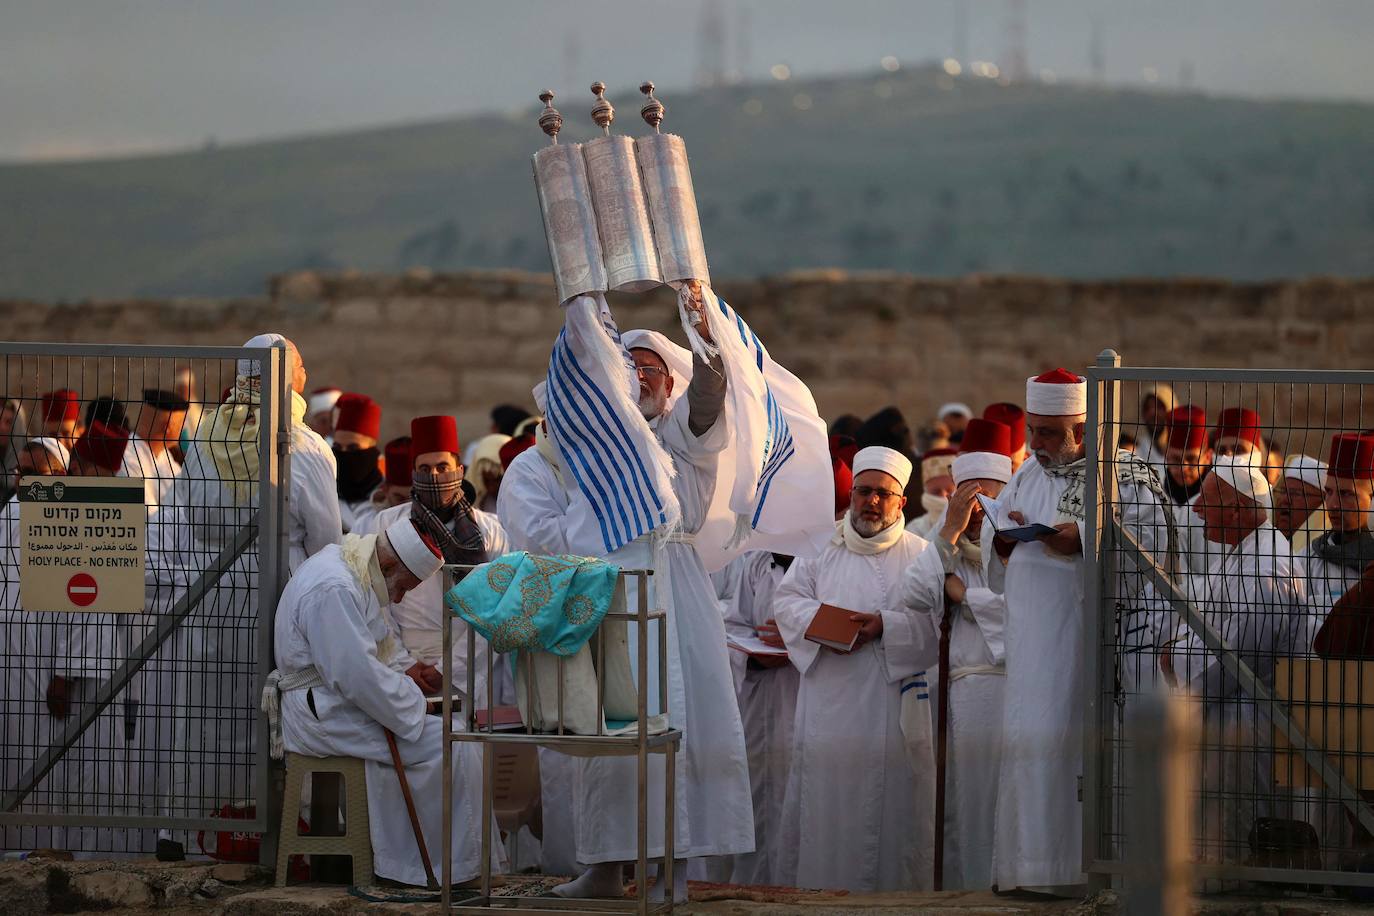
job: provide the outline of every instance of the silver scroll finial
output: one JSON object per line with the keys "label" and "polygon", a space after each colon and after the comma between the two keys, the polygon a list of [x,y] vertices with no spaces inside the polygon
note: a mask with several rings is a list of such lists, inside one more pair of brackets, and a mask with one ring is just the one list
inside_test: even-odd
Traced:
{"label": "silver scroll finial", "polygon": [[558,134],[561,128],[563,119],[560,113],[553,107],[552,102],[554,95],[553,91],[546,89],[540,93],[539,98],[545,105],[539,116],[538,121],[539,126],[551,139],[553,146],[558,144]]}
{"label": "silver scroll finial", "polygon": [[654,129],[655,133],[659,133],[659,127],[664,115],[665,107],[661,101],[654,96],[655,87],[653,82],[646,81],[639,86],[639,90],[646,96],[646,101],[642,107],[640,113],[645,122]]}
{"label": "silver scroll finial", "polygon": [[605,83],[596,80],[590,87],[597,100],[591,112],[593,121],[609,136],[609,128],[614,119],[614,109],[610,102],[606,100],[604,96],[606,89]]}

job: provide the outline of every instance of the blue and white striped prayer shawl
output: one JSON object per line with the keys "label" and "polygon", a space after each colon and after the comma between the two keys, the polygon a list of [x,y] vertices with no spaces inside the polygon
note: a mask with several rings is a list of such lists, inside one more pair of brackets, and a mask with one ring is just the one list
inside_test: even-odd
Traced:
{"label": "blue and white striped prayer shawl", "polygon": [[[683,326],[694,349],[705,358],[719,354],[729,381],[726,415],[731,426],[730,443],[721,456],[717,492],[705,527],[696,540],[708,569],[718,568],[744,549],[768,549],[800,556],[814,556],[823,550],[834,530],[833,481],[826,429],[808,387],[770,357],[762,342],[739,314],[703,284],[702,299],[714,344],[707,344],[695,330],[687,289],[680,290],[679,303]],[[721,539],[722,509],[728,509],[733,528]]]}
{"label": "blue and white striped prayer shawl", "polygon": [[638,384],[635,368],[602,295],[572,298],[565,306],[565,324],[552,350],[545,394],[549,436],[565,467],[592,507],[607,554],[657,528],[676,526],[681,512],[672,487],[673,463],[638,408]]}

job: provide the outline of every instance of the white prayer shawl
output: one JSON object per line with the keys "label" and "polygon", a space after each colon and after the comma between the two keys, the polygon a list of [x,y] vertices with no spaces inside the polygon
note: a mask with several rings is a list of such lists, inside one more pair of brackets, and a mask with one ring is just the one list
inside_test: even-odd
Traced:
{"label": "white prayer shawl", "polygon": [[[1169,651],[1172,666],[1182,685],[1203,703],[1205,740],[1214,745],[1224,739],[1228,753],[1205,755],[1200,789],[1204,794],[1201,844],[1208,861],[1243,859],[1248,853],[1248,835],[1255,818],[1266,816],[1292,817],[1292,812],[1274,808],[1270,801],[1286,797],[1274,787],[1269,717],[1222,668],[1220,661],[1191,630]],[[1283,536],[1266,521],[1235,547],[1226,548],[1219,563],[1208,577],[1202,599],[1197,605],[1204,618],[1267,687],[1274,688],[1275,658],[1308,655],[1324,615],[1307,607],[1303,578],[1295,569]]]}
{"label": "white prayer shawl", "polygon": [[[426,703],[420,688],[403,673],[414,661],[401,651],[387,665],[378,659],[378,646],[390,633],[373,589],[360,584],[345,562],[339,547],[331,545],[304,563],[282,594],[275,621],[275,654],[278,670],[289,674],[315,665],[327,686],[285,692],[281,698],[283,738],[286,751],[314,756],[349,756],[365,759],[370,827],[375,872],[382,877],[414,885],[424,885],[425,877],[383,729],[394,732],[429,850],[436,857],[442,848],[442,810],[431,802],[442,794],[442,725],[438,717],[425,715]],[[453,880],[471,880],[480,870],[481,830],[481,750],[474,745],[461,743],[453,745]],[[499,867],[500,845],[493,847],[493,864]]]}
{"label": "white prayer shawl", "polygon": [[[655,568],[650,594],[667,613],[670,630],[668,668],[669,718],[674,727],[686,727],[676,770],[676,854],[683,857],[739,854],[754,849],[750,790],[743,734],[733,691],[723,623],[710,580],[691,543],[687,542],[703,521],[716,483],[717,458],[730,433],[723,416],[701,438],[690,433],[685,400],[655,422],[656,436],[675,465],[673,491],[687,536],[661,545],[656,563],[652,537],[641,537],[607,554],[584,493],[575,486],[564,487],[540,450],[530,449],[518,456],[504,475],[497,511],[514,550],[599,556],[626,569]],[[632,860],[636,854],[633,760],[603,758],[574,760],[573,797],[577,860],[583,863]],[[650,805],[650,855],[662,850],[662,806]],[[651,755],[649,797],[661,797],[663,773],[661,756]],[[650,713],[657,713],[658,681],[650,679]],[[651,640],[649,658],[657,658],[657,642]],[[636,598],[631,588],[628,605],[633,613]],[[636,652],[631,628],[631,659]]]}
{"label": "white prayer shawl", "polygon": [[[1004,634],[1007,667],[1002,758],[994,871],[997,884],[1002,888],[1080,885],[1087,881],[1082,869],[1082,814],[1077,781],[1082,769],[1082,715],[1085,684],[1084,662],[1090,649],[1084,642],[1084,609],[1082,555],[1067,556],[1050,551],[1042,542],[1018,543],[1006,565],[993,553],[994,531],[986,519],[980,537],[989,588],[1006,596],[1006,620]],[[1004,524],[1010,511],[1020,511],[1027,521],[1054,524],[1061,516],[1060,501],[1067,488],[1066,478],[1051,476],[1032,457],[1024,463],[998,498]],[[1166,509],[1144,484],[1122,481],[1119,486],[1122,525],[1152,554],[1161,558],[1167,553]],[[1147,624],[1132,637],[1149,650],[1136,654],[1140,671],[1127,675],[1141,681],[1154,677],[1153,647],[1159,644],[1159,630],[1169,628],[1157,601],[1135,596]],[[1125,587],[1141,592],[1139,577],[1131,576]],[[1081,541],[1084,524],[1077,520]]]}
{"label": "white prayer shawl", "polygon": [[[415,659],[445,669],[442,646],[443,574],[441,570],[402,596],[402,602],[389,606],[389,615],[406,649]],[[467,692],[468,624],[456,616],[452,620],[451,668],[454,686],[460,691]],[[489,559],[494,560],[510,551],[507,535],[495,515],[474,509],[473,517],[482,535]],[[478,709],[488,706],[486,667],[487,642],[480,634],[474,634],[477,664],[474,701]],[[509,665],[505,656],[493,658],[493,669],[498,687],[494,701],[494,705],[514,705],[515,699]],[[411,504],[407,502],[383,510],[374,516],[374,533],[379,533],[410,517]]]}
{"label": "white prayer shawl", "polygon": [[638,408],[638,384],[634,366],[603,296],[578,296],[565,303],[565,323],[552,351],[545,394],[547,430],[563,471],[570,475],[580,497],[570,509],[569,525],[574,536],[595,546],[587,556],[605,555],[654,530],[677,526],[681,515],[672,486],[673,463]]}
{"label": "white prayer shawl", "polygon": [[843,888],[858,892],[928,888],[932,885],[931,854],[933,807],[922,807],[917,799],[933,797],[933,765],[914,772],[906,753],[900,720],[901,702],[899,682],[912,660],[901,655],[908,646],[889,645],[888,634],[845,656],[806,640],[804,634],[822,603],[883,615],[884,627],[900,613],[902,573],[928,547],[925,541],[904,531],[896,545],[881,553],[860,556],[841,544],[830,544],[818,558],[795,560],[774,598],[774,614],[794,666],[801,672],[791,764],[780,843],[785,855],[782,883],[812,887]]}
{"label": "white prayer shawl", "polygon": [[[992,864],[995,841],[995,814],[999,787],[1005,682],[1005,599],[987,588],[983,567],[943,544],[935,542],[913,562],[904,575],[902,600],[913,628],[925,628],[912,642],[933,641],[938,650],[939,628],[944,612],[946,571],[954,573],[966,587],[966,600],[955,612],[950,634],[949,743],[947,747],[944,887],[948,889],[985,889],[993,884]],[[935,678],[937,665],[929,662],[929,678]]]}
{"label": "white prayer shawl", "polygon": [[720,568],[746,549],[775,551],[801,557],[813,557],[823,550],[833,530],[833,512],[818,494],[833,492],[833,478],[825,423],[819,416],[813,395],[802,381],[772,359],[763,344],[742,317],[705,285],[701,286],[702,304],[715,345],[707,344],[696,331],[686,306],[688,294],[685,288],[679,291],[679,315],[692,348],[704,359],[718,354],[724,362],[729,383],[725,407],[732,436],[720,459],[721,474],[709,516],[699,536],[698,547],[708,571]]}
{"label": "white prayer shawl", "polygon": [[[731,660],[735,675],[736,693],[747,749],[754,818],[755,852],[734,856],[731,872],[725,879],[731,884],[778,885],[791,881],[782,871],[783,852],[779,839],[791,753],[799,674],[791,665],[775,668],[748,667],[746,654],[732,650]],[[774,598],[786,572],[767,551],[753,551],[737,557],[722,573],[726,579],[725,624],[727,632],[741,636],[756,637],[756,628],[774,616]]]}

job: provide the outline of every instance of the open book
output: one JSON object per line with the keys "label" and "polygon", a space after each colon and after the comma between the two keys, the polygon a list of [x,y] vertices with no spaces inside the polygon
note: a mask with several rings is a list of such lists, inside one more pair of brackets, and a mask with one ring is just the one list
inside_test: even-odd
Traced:
{"label": "open book", "polygon": [[806,640],[843,652],[852,651],[862,626],[861,622],[849,619],[854,611],[822,603],[804,635]]}
{"label": "open book", "polygon": [[788,657],[788,651],[784,648],[775,647],[765,643],[759,638],[755,636],[743,636],[727,633],[727,644],[729,648],[754,657]]}
{"label": "open book", "polygon": [[1056,529],[1045,524],[1034,523],[1018,527],[1004,527],[999,524],[1001,517],[1001,509],[997,500],[979,493],[976,497],[982,507],[986,517],[992,525],[996,534],[1004,536],[1022,542],[1031,542],[1037,540],[1041,535],[1056,534]]}

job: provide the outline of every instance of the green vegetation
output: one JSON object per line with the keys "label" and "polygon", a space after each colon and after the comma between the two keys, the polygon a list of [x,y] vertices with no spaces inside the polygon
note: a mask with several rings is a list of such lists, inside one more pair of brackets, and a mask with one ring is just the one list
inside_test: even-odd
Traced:
{"label": "green vegetation", "polygon": [[[973,272],[1017,272],[1076,277],[1207,275],[1244,279],[1313,274],[1368,275],[1374,266],[1374,105],[1306,101],[1263,102],[1066,85],[1010,85],[916,69],[899,73],[680,93],[661,87],[669,110],[664,127],[687,138],[713,274],[722,278],[828,266],[951,275]],[[529,111],[134,159],[0,166],[0,296],[42,298],[242,294],[262,290],[267,275],[300,268],[392,271],[420,265],[442,270],[482,267],[548,268],[528,156],[545,141]],[[590,94],[563,91],[556,101],[565,116],[565,140],[591,137]],[[642,134],[638,93],[628,85],[613,92],[621,131]]]}

